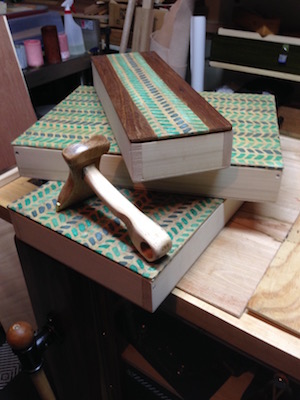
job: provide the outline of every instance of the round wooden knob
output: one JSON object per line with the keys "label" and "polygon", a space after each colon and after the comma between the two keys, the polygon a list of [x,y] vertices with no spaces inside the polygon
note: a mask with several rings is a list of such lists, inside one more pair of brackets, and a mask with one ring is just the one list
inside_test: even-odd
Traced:
{"label": "round wooden knob", "polygon": [[28,348],[32,343],[34,338],[34,331],[32,327],[28,322],[24,321],[20,321],[13,324],[8,330],[6,336],[7,342],[11,347],[12,349],[16,350],[20,350]]}

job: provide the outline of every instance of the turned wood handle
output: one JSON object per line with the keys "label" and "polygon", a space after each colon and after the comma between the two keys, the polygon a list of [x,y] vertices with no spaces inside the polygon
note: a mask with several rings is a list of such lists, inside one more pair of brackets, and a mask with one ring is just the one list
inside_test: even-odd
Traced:
{"label": "turned wood handle", "polygon": [[133,244],[140,253],[144,256],[146,260],[152,262],[164,256],[172,248],[172,243],[170,238],[166,231],[144,214],[134,205],[129,201],[99,172],[100,157],[107,152],[110,146],[108,140],[102,136],[94,136],[85,142],[76,143],[69,146],[63,150],[63,156],[70,168],[69,176],[58,197],[57,204],[57,211],[60,211],[72,205],[89,197],[93,192],[110,208],[112,212],[122,220],[125,224]]}
{"label": "turned wood handle", "polygon": [[171,249],[172,243],[170,238],[166,231],[143,213],[120,193],[100,172],[93,164],[84,168],[84,179],[93,190],[111,210],[111,211],[125,223],[132,242],[139,252],[150,262],[154,261],[162,257]]}
{"label": "turned wood handle", "polygon": [[[28,322],[24,321],[20,321],[13,324],[8,330],[6,334],[6,338],[7,342],[10,346],[16,353],[24,351],[31,348],[34,344],[34,330]],[[30,373],[30,377],[41,399],[42,400],[55,400],[56,398],[54,394],[46,376],[42,368],[39,368],[36,372]]]}
{"label": "turned wood handle", "polygon": [[8,330],[6,334],[6,338],[7,342],[13,350],[24,350],[31,346],[33,344],[34,338],[34,331],[32,327],[28,322],[24,321],[20,321],[13,324]]}

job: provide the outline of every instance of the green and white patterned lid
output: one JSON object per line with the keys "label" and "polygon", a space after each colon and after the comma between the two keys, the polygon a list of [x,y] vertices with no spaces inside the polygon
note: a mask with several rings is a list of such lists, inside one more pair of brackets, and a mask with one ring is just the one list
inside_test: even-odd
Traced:
{"label": "green and white patterned lid", "polygon": [[[264,168],[283,169],[283,164],[275,100],[273,95],[246,94],[232,93],[201,92],[201,95],[221,114],[232,124],[234,132],[231,161],[231,165]],[[104,135],[110,142],[109,154],[120,154],[120,150],[114,137],[106,116],[97,96],[95,89],[91,86],[80,86],[46,115],[20,136],[14,140],[13,145],[62,150],[69,144],[88,139],[93,135]]]}
{"label": "green and white patterned lid", "polygon": [[79,86],[68,96],[48,113],[12,142],[13,145],[62,150],[70,144],[89,139],[92,135],[104,135],[110,142],[110,154],[121,154],[106,116],[93,86]]}
{"label": "green and white patterned lid", "polygon": [[275,99],[273,95],[248,94],[212,92],[202,92],[201,95],[227,119],[231,122],[234,131],[231,161],[231,165],[239,166],[258,167],[279,169],[283,169],[283,163],[280,140]]}
{"label": "green and white patterned lid", "polygon": [[137,52],[110,54],[106,56],[122,85],[128,93],[131,100],[145,119],[153,132],[155,139],[168,139],[175,137],[190,135],[208,134],[211,128],[182,100],[175,93],[151,67],[141,54]]}
{"label": "green and white patterned lid", "polygon": [[143,259],[133,246],[125,226],[97,197],[93,197],[75,207],[56,213],[56,202],[63,183],[50,181],[29,194],[8,205],[10,209],[51,230],[107,258],[116,262],[120,265],[137,273],[146,278],[153,279],[165,268],[184,245],[223,202],[223,199],[201,198],[192,196],[178,195],[154,192],[120,189],[120,192],[152,219],[167,231],[172,240],[172,248],[166,256],[154,263],[150,263]]}

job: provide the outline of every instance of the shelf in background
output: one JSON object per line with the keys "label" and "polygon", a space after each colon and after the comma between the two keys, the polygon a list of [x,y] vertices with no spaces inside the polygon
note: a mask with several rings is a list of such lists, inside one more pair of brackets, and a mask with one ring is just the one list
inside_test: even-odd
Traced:
{"label": "shelf in background", "polygon": [[262,38],[258,33],[231,29],[220,28],[217,35],[213,36],[210,59],[210,66],[235,71],[288,80],[296,82],[300,82],[300,38],[276,35],[268,35]]}
{"label": "shelf in background", "polygon": [[24,70],[24,74],[28,89],[31,89],[39,86],[73,74],[80,73],[84,71],[89,69],[91,65],[90,54],[86,53],[75,57],[71,57],[67,60],[57,64],[50,64],[37,68],[29,68]]}

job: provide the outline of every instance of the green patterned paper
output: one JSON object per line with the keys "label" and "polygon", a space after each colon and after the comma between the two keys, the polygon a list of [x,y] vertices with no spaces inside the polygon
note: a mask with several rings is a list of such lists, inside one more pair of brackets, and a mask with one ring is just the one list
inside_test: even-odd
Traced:
{"label": "green patterned paper", "polygon": [[141,54],[136,52],[131,53],[113,54],[107,56],[118,77],[134,103],[151,127],[157,138],[161,139],[190,134],[190,135],[208,133],[210,129],[205,124],[168,86],[155,72],[149,65]]}
{"label": "green patterned paper", "polygon": [[259,167],[279,169],[283,169],[283,164],[275,100],[274,95],[247,94],[231,93],[202,92],[201,95],[227,119],[231,122],[234,131],[231,161],[231,165],[238,166]]}
{"label": "green patterned paper", "polygon": [[203,198],[154,192],[139,191],[120,189],[121,193],[151,218],[167,231],[172,240],[172,247],[168,255],[154,263],[149,263],[142,258],[132,245],[125,226],[122,221],[115,217],[99,199],[94,197],[89,199],[78,206],[58,213],[56,211],[56,201],[63,184],[59,182],[50,181],[41,187],[11,204],[9,208],[51,230],[76,242],[105,257],[118,263],[122,266],[150,279],[154,278],[168,265],[171,260],[191,237],[224,201],[220,199]]}
{"label": "green patterned paper", "polygon": [[79,86],[75,91],[68,96],[66,98],[20,136],[12,143],[13,145],[33,147],[37,148],[56,149],[61,150],[73,143],[86,140],[95,135],[104,135],[110,142],[110,154],[120,154],[120,152],[104,111],[93,86]]}
{"label": "green patterned paper", "polygon": [[[231,123],[234,131],[231,165],[236,166],[258,167],[278,169],[282,169],[283,165],[275,101],[273,95],[203,92],[200,94]],[[63,149],[69,144],[87,139],[95,134],[103,135],[107,137],[111,144],[109,154],[121,154],[99,100],[94,87],[80,86],[63,101],[13,142],[14,145],[52,149]]]}

